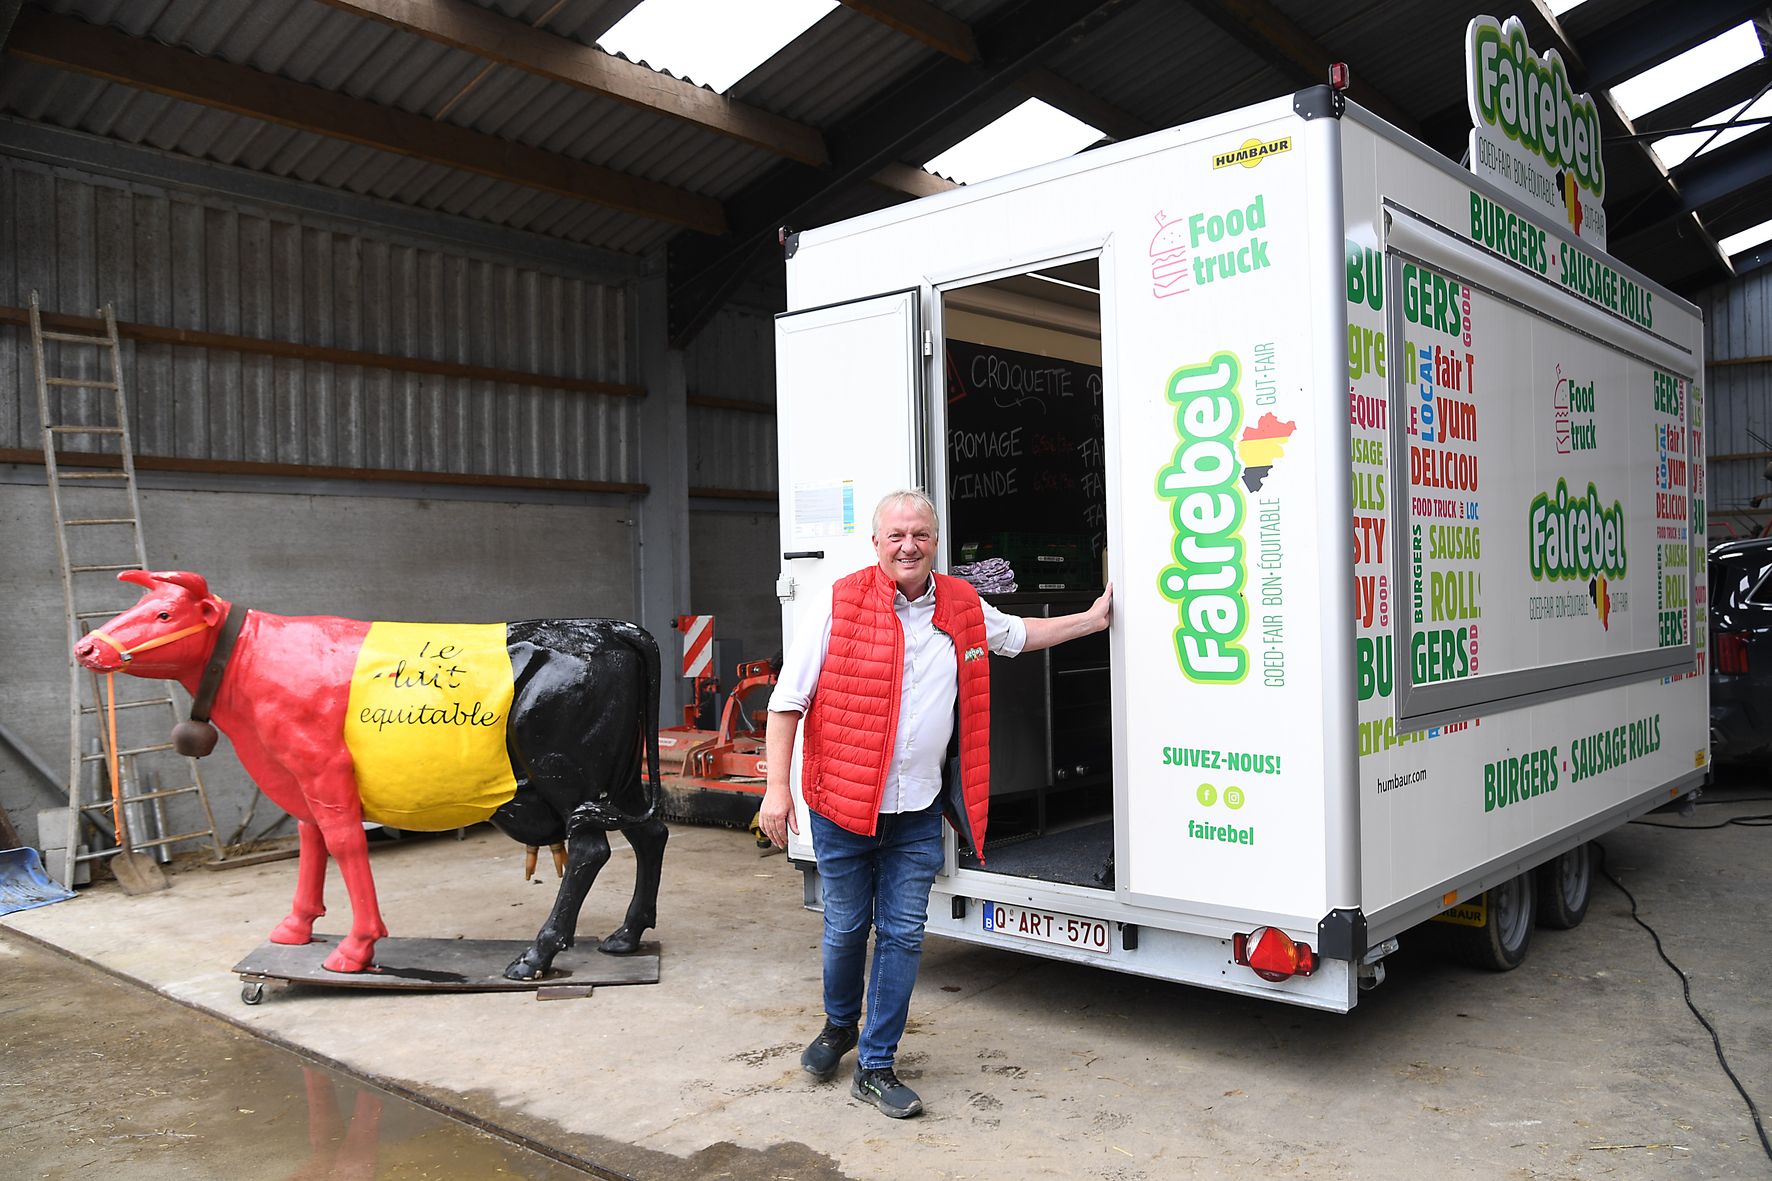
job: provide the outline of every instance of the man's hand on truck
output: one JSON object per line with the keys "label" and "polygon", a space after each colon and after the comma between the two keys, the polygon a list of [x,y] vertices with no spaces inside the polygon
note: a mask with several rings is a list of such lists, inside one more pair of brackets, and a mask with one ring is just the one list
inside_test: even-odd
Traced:
{"label": "man's hand on truck", "polygon": [[776,846],[785,848],[788,832],[799,834],[789,786],[793,746],[802,715],[798,712],[770,710],[768,717],[765,746],[767,766],[767,785],[758,820],[758,826],[763,835]]}
{"label": "man's hand on truck", "polygon": [[1022,651],[1029,652],[1045,649],[1067,641],[1106,630],[1110,623],[1113,585],[1109,582],[1100,597],[1085,611],[1065,616],[1050,618],[1030,617],[1026,619],[1027,639]]}

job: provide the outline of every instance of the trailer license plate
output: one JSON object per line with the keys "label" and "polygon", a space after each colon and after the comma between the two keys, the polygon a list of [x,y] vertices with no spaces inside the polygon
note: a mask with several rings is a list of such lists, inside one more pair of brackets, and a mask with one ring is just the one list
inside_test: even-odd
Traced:
{"label": "trailer license plate", "polygon": [[1028,939],[1105,954],[1109,949],[1109,923],[1104,920],[1077,917],[1011,906],[987,901],[982,906],[982,925],[985,932],[1001,933]]}

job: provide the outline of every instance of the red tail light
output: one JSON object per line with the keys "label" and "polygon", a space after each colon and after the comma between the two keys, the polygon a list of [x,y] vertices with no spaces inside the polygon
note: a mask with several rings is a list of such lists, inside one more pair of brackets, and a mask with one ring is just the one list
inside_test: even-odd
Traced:
{"label": "red tail light", "polygon": [[1261,927],[1247,934],[1236,934],[1233,938],[1233,959],[1237,964],[1249,967],[1260,977],[1271,982],[1281,982],[1295,975],[1310,976],[1315,970],[1315,957],[1310,945],[1294,941],[1281,930],[1269,927]]}
{"label": "red tail light", "polygon": [[1714,657],[1716,672],[1725,675],[1744,675],[1748,673],[1748,646],[1746,637],[1733,633],[1717,633]]}

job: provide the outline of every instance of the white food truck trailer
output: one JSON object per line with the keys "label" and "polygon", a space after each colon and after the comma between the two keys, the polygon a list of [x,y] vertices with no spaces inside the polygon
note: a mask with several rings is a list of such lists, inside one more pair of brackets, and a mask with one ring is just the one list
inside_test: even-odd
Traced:
{"label": "white food truck trailer", "polygon": [[[956,939],[1345,1012],[1404,934],[1422,923],[1495,969],[1519,963],[1534,924],[1571,927],[1587,908],[1590,840],[1701,785],[1709,758],[1703,610],[1702,322],[1698,310],[1510,193],[1462,169],[1324,86],[786,238],[788,309],[777,321],[783,624],[788,642],[836,578],[873,562],[869,514],[881,494],[906,485],[928,488],[943,514],[938,569],[962,572],[1006,612],[1065,614],[1113,582],[1113,624],[1105,635],[1012,660],[993,659],[993,810],[983,850],[949,846],[931,903],[930,930]],[[817,906],[816,863],[802,801],[793,857]]]}

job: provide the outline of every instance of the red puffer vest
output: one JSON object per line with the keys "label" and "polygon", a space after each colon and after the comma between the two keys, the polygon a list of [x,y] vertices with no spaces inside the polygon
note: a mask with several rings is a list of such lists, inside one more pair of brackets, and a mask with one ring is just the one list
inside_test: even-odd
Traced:
{"label": "red puffer vest", "polygon": [[[804,727],[802,790],[809,807],[847,830],[864,835],[874,834],[891,755],[895,746],[902,685],[904,635],[894,610],[895,583],[876,565],[843,578],[833,585],[833,609],[829,647]],[[974,850],[982,849],[988,812],[990,739],[989,662],[983,611],[977,591],[965,581],[937,573],[934,626],[953,641],[958,675],[960,776],[963,807],[957,806],[950,787],[943,792],[947,817]]]}

